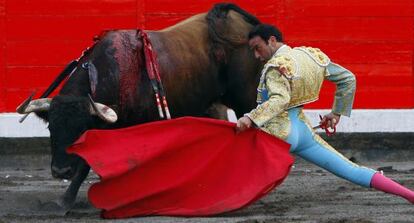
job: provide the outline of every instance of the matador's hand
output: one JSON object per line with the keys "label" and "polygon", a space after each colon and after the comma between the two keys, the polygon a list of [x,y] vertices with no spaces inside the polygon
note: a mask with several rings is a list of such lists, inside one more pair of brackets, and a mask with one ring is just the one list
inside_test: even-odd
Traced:
{"label": "matador's hand", "polygon": [[331,112],[331,113],[328,114],[323,116],[323,117],[319,124],[321,125],[321,126],[325,124],[325,126],[330,128],[332,129],[339,123],[340,119],[340,114],[336,114]]}
{"label": "matador's hand", "polygon": [[238,120],[236,126],[236,133],[237,133],[247,130],[247,129],[252,127],[253,123],[249,117],[244,116],[239,119]]}

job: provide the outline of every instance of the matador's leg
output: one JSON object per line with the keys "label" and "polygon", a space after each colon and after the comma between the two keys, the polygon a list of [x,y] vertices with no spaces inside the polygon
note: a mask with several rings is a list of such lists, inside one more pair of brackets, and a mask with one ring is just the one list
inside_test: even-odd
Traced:
{"label": "matador's leg", "polygon": [[340,177],[350,181],[356,184],[366,187],[370,187],[370,183],[372,178],[376,172],[375,170],[366,167],[360,166],[350,161],[345,157],[333,148],[321,138],[317,135],[313,135],[315,136],[310,139],[306,139],[311,141],[306,142],[307,146],[295,152],[299,156],[319,166]]}
{"label": "matador's leg", "polygon": [[408,189],[375,171],[369,168],[355,164],[338,152],[321,138],[312,131],[307,121],[304,117],[303,113],[299,115],[300,119],[296,124],[300,133],[298,148],[292,152],[299,156],[329,171],[336,175],[359,185],[366,187],[371,187],[384,192],[400,196],[406,199],[412,203],[414,203],[414,192]]}

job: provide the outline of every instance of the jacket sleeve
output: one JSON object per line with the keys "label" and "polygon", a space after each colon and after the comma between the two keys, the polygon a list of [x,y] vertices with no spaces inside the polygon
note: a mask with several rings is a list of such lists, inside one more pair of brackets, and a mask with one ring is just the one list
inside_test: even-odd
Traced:
{"label": "jacket sleeve", "polygon": [[259,127],[263,126],[266,122],[270,120],[274,117],[278,115],[287,108],[290,101],[290,86],[289,82],[285,76],[280,74],[280,72],[274,67],[270,67],[266,72],[266,88],[268,92],[269,99],[258,106],[249,113],[246,114],[253,122],[255,124]]}
{"label": "jacket sleeve", "polygon": [[344,115],[350,117],[352,109],[356,88],[356,79],[353,73],[339,65],[331,62],[327,67],[327,69],[329,74],[326,79],[336,84],[336,89],[334,102],[332,112],[337,114]]}

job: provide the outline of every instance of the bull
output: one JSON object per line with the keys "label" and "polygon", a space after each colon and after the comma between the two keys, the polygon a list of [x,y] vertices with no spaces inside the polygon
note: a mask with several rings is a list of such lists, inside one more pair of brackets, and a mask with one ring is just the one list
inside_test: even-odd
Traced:
{"label": "bull", "polygon": [[[65,212],[73,206],[80,186],[87,176],[91,167],[78,156],[66,154],[66,149],[82,134],[89,129],[107,129],[120,128],[161,119],[159,118],[150,80],[145,65],[145,58],[143,52],[143,42],[140,38],[137,30],[114,30],[105,33],[89,52],[81,59],[56,97],[32,100],[17,108],[18,112],[24,114],[33,112],[49,124],[52,160],[51,165],[52,175],[57,178],[72,180],[70,186],[56,204],[56,208]],[[219,102],[234,110],[238,117],[255,107],[255,94],[261,67],[260,61],[255,59],[248,47],[247,38],[249,31],[260,22],[257,18],[234,4],[222,3],[216,5],[207,13],[198,14],[175,25],[159,31],[148,31],[148,36],[158,57],[159,70],[169,104],[172,117],[191,116],[202,116],[215,103]],[[92,95],[93,102],[87,95]]]}

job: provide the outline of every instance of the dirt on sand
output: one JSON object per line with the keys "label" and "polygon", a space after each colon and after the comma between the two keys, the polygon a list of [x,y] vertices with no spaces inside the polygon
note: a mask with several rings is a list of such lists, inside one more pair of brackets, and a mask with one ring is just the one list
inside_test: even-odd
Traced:
{"label": "dirt on sand", "polygon": [[[402,198],[354,185],[298,158],[291,173],[284,183],[265,197],[248,207],[238,211],[217,216],[200,218],[152,217],[142,217],[120,220],[115,222],[241,222],[245,223],[256,222],[321,222],[332,223],[336,222],[347,223],[396,222],[414,222],[414,206]],[[82,186],[75,206],[70,212],[64,215],[39,208],[46,202],[56,200],[65,190],[70,182],[51,178],[49,163],[49,157],[45,155],[38,156],[28,155],[2,155],[0,159],[0,222],[101,222],[100,211],[91,206],[87,199],[87,190],[92,183],[98,181],[97,175],[91,174]],[[363,165],[376,169],[381,167],[387,176],[410,188],[414,188],[414,162],[407,161],[405,162],[364,162]]]}

